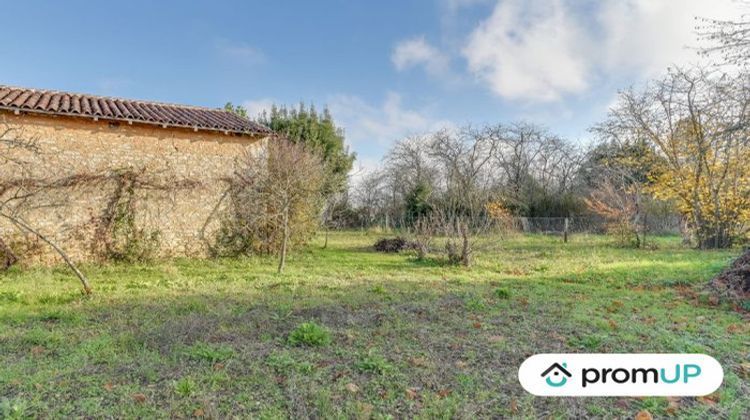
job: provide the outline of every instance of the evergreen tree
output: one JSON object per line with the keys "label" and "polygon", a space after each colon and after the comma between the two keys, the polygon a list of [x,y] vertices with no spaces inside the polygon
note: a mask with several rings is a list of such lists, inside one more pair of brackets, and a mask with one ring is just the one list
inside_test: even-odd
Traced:
{"label": "evergreen tree", "polygon": [[428,215],[432,209],[429,201],[432,190],[427,182],[419,181],[409,193],[406,199],[406,214],[409,221],[412,224],[416,222],[421,218]]}
{"label": "evergreen tree", "polygon": [[[345,143],[344,131],[336,125],[328,109],[318,112],[314,106],[307,106],[301,103],[298,108],[278,107],[274,105],[269,113],[265,112],[258,117],[256,121],[270,128],[275,132],[284,136],[296,143],[302,143],[321,157],[325,166],[325,174],[324,193],[326,197],[345,190],[347,182],[347,177],[354,164],[355,154],[350,152]],[[247,112],[242,106],[238,106],[228,103],[225,109],[247,118]]]}
{"label": "evergreen tree", "polygon": [[247,110],[241,105],[235,105],[231,102],[227,102],[224,107],[224,110],[234,113],[244,118],[249,118],[248,115]]}

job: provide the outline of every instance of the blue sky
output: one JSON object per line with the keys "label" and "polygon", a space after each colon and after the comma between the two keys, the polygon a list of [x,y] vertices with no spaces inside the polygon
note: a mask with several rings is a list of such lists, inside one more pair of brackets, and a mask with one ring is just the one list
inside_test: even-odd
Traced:
{"label": "blue sky", "polygon": [[366,168],[373,165],[398,138],[447,126],[504,122],[520,119],[539,123],[576,141],[587,141],[587,127],[604,116],[617,91],[662,73],[668,65],[696,60],[694,52],[686,47],[695,45],[694,16],[735,17],[744,11],[732,0],[569,0],[301,1],[140,1],[114,2],[72,1],[0,1],[6,37],[0,45],[0,84],[53,89],[217,107],[228,101],[244,104],[254,113],[272,103],[295,104],[302,101],[330,107],[337,121],[346,129],[348,141]]}

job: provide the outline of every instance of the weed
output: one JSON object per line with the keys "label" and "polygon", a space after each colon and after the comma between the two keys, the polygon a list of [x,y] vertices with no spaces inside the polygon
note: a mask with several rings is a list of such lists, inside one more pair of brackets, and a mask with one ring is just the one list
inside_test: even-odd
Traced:
{"label": "weed", "polygon": [[200,342],[198,342],[188,347],[184,351],[185,355],[192,359],[211,362],[212,363],[228,361],[234,354],[234,350],[227,345],[219,344],[211,344]]}
{"label": "weed", "polygon": [[356,364],[356,368],[364,372],[369,372],[379,374],[384,374],[393,369],[393,365],[383,356],[379,353],[371,349],[368,354],[361,358],[360,361]]}
{"label": "weed", "polygon": [[8,399],[4,398],[0,400],[0,418],[12,420],[19,419],[24,419],[29,417],[26,412],[28,404],[24,400],[18,399]]}
{"label": "weed", "polygon": [[483,301],[479,298],[474,296],[469,296],[465,301],[465,306],[467,310],[474,312],[478,312],[483,311],[486,307]]}
{"label": "weed", "polygon": [[603,340],[600,336],[594,335],[588,335],[580,338],[578,337],[573,337],[567,341],[569,346],[588,350],[595,350],[599,348],[603,344]]}
{"label": "weed", "polygon": [[381,285],[376,285],[371,288],[370,291],[375,294],[384,295],[387,293],[385,288]]}
{"label": "weed", "polygon": [[12,291],[2,291],[0,294],[0,302],[11,303],[18,303],[24,301],[22,292]]}
{"label": "weed", "polygon": [[496,298],[500,299],[505,300],[510,298],[510,291],[504,288],[498,288],[494,290],[494,294]]}
{"label": "weed", "polygon": [[195,382],[191,378],[185,377],[180,379],[174,383],[174,389],[177,394],[183,397],[188,397],[195,393],[197,387]]}
{"label": "weed", "polygon": [[296,362],[292,356],[287,352],[280,352],[276,353],[273,353],[268,356],[266,362],[269,366],[280,372],[283,372],[288,370],[296,364]]}
{"label": "weed", "polygon": [[75,292],[69,292],[71,293],[42,295],[37,300],[37,302],[43,305],[64,305],[81,299],[82,297],[81,293]]}
{"label": "weed", "polygon": [[294,330],[290,334],[288,338],[289,344],[295,346],[305,345],[310,346],[326,346],[332,342],[330,333],[327,329],[313,322],[306,322],[301,324]]}

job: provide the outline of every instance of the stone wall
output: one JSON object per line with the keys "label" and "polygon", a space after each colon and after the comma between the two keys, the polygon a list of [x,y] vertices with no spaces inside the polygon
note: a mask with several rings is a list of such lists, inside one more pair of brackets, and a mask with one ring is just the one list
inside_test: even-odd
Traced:
{"label": "stone wall", "polygon": [[[33,140],[38,147],[38,153],[13,151],[24,165],[0,165],[0,179],[31,178],[48,182],[55,179],[72,181],[36,196],[24,206],[24,218],[42,233],[55,239],[74,257],[80,260],[89,260],[97,257],[94,241],[97,232],[97,223],[106,212],[111,211],[112,200],[123,183],[111,174],[136,173],[148,181],[134,189],[136,225],[148,232],[158,232],[161,256],[205,256],[219,226],[227,178],[233,173],[237,161],[249,150],[257,150],[267,139],[200,130],[169,128],[56,116],[21,115],[0,111],[0,125],[17,129],[15,136]],[[0,236],[20,252],[23,259],[28,263],[51,262],[56,259],[48,250],[27,236],[22,235],[5,220],[0,220]],[[30,168],[31,172],[21,174],[21,168]]]}

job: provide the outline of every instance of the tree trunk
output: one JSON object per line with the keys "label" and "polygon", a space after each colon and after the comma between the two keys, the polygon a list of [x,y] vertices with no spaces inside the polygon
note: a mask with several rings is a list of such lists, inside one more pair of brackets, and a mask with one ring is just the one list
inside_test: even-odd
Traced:
{"label": "tree trunk", "polygon": [[280,254],[280,258],[278,268],[278,273],[282,273],[285,267],[286,258],[289,234],[288,229],[288,210],[285,210],[283,220],[283,231],[282,244]]}
{"label": "tree trunk", "polygon": [[18,261],[17,257],[0,237],[0,272],[8,269]]}
{"label": "tree trunk", "polygon": [[469,229],[466,223],[460,223],[459,227],[462,240],[462,247],[461,256],[462,264],[468,268],[471,264],[471,242],[469,236]]}
{"label": "tree trunk", "polygon": [[75,274],[81,282],[86,295],[92,294],[92,289],[88,280],[85,276],[70,259],[62,249],[45,236],[31,227],[21,220],[12,216],[0,213],[1,216],[7,219],[20,228],[34,235],[52,247],[61,257],[68,266]]}

